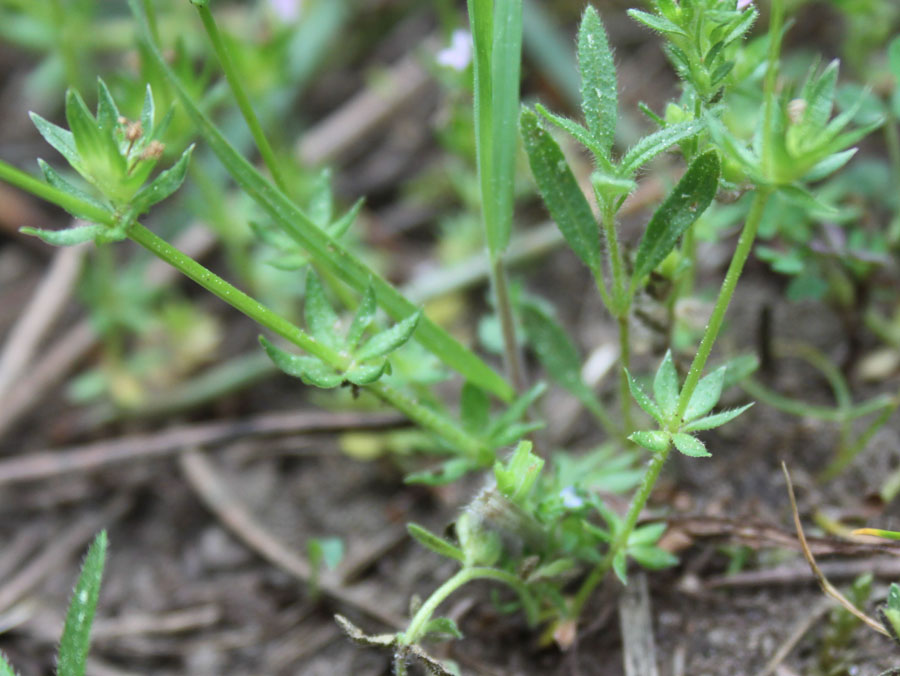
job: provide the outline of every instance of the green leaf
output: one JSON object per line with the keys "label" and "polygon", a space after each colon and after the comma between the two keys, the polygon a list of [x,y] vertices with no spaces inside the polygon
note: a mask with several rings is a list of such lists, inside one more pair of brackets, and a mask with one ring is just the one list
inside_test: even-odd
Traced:
{"label": "green leaf", "polygon": [[342,384],[344,378],[318,359],[312,356],[291,354],[275,346],[263,336],[259,336],[260,343],[277,368],[288,375],[299,378],[306,384],[326,389],[334,388]]}
{"label": "green leaf", "polygon": [[655,375],[653,383],[654,398],[666,420],[671,420],[677,413],[680,387],[677,371],[671,353],[668,349]]}
{"label": "green leaf", "polygon": [[578,62],[582,80],[582,107],[587,125],[604,156],[608,157],[614,141],[618,114],[617,81],[613,57],[601,19],[593,7],[589,4],[583,14],[578,36]]}
{"label": "green leaf", "polygon": [[672,435],[672,440],[676,448],[682,453],[688,456],[695,457],[712,457],[706,449],[704,444],[698,439],[689,434],[681,433],[676,433]]}
{"label": "green leaf", "polygon": [[488,395],[480,388],[467,381],[462,387],[460,413],[461,421],[465,429],[471,433],[478,434],[487,429],[489,423],[490,401]]}
{"label": "green leaf", "polygon": [[834,153],[817,163],[803,178],[804,181],[811,182],[817,181],[825,178],[844,166],[857,152],[859,149],[854,147],[840,152]]}
{"label": "green leaf", "polygon": [[327,229],[328,234],[335,239],[342,237],[354,223],[365,203],[364,198],[360,198],[338,219],[331,224]]}
{"label": "green leaf", "polygon": [[146,86],[144,99],[140,119],[145,136],[149,138],[154,136],[157,131],[155,128],[155,105],[151,87],[149,83]]}
{"label": "green leaf", "polygon": [[728,360],[724,365],[726,369],[723,385],[723,390],[737,384],[755,372],[759,367],[759,358],[754,354],[738,355]]}
{"label": "green leaf", "polygon": [[688,422],[706,414],[715,406],[721,396],[727,367],[722,366],[700,380],[697,385],[686,408],[683,420]]}
{"label": "green leaf", "polygon": [[[38,159],[38,163],[45,178],[50,185],[76,198],[81,201],[89,203],[93,208],[104,210],[110,209],[107,205],[103,204],[100,200],[77,187],[72,184],[64,178],[42,159]],[[75,217],[87,220],[91,220],[91,214],[86,212],[80,213],[70,211]]]}
{"label": "green leaf", "polygon": [[114,100],[109,91],[104,81],[99,77],[97,82],[98,90],[97,120],[100,130],[106,133],[111,133],[117,127],[120,114]]}
{"label": "green leaf", "polygon": [[472,459],[468,458],[453,458],[440,464],[437,468],[429,470],[413,473],[405,477],[404,482],[409,484],[444,485],[454,482],[469,472],[478,469],[479,465]]}
{"label": "green leaf", "polygon": [[737,21],[722,41],[723,45],[727,45],[736,40],[744,36],[751,27],[758,17],[758,12],[755,8],[751,6],[742,13],[739,21]]}
{"label": "green leaf", "polygon": [[556,578],[573,569],[576,565],[574,560],[569,558],[561,558],[538,567],[527,576],[526,582],[530,584],[537,581]]}
{"label": "green leaf", "polygon": [[532,452],[532,443],[528,441],[521,441],[508,461],[505,465],[500,462],[496,462],[493,470],[499,491],[516,504],[520,504],[527,498],[539,476],[545,461]]}
{"label": "green leaf", "polygon": [[85,558],[67,613],[58,653],[58,676],[84,676],[90,641],[90,632],[99,596],[107,548],[107,536],[105,531],[101,531],[91,545]]}
{"label": "green leaf", "polygon": [[321,343],[333,349],[340,349],[342,342],[337,332],[340,324],[339,318],[327,299],[323,288],[316,274],[310,269],[306,279],[306,290],[304,308],[304,318],[308,329],[314,338]]}
{"label": "green leaf", "polygon": [[671,567],[677,565],[679,561],[677,557],[671,553],[656,546],[637,546],[633,547],[628,547],[627,554],[642,566],[651,570],[658,570]]}
{"label": "green leaf", "polygon": [[546,391],[546,385],[543,383],[538,383],[519,397],[495,420],[491,424],[487,433],[487,437],[493,437],[515,422],[521,419],[534,402]]}
{"label": "green leaf", "polygon": [[688,423],[681,428],[685,432],[690,432],[713,429],[722,425],[735,418],[753,405],[753,402],[741,407],[711,415]]}
{"label": "green leaf", "polygon": [[671,437],[670,433],[664,430],[646,430],[644,431],[637,431],[629,435],[628,439],[648,450],[659,453],[666,451],[669,447]]}
{"label": "green leaf", "polygon": [[690,120],[667,126],[641,139],[625,154],[620,163],[620,175],[628,177],[633,175],[639,168],[670,147],[698,134],[704,129],[703,124],[697,121]]}
{"label": "green leaf", "polygon": [[48,121],[32,111],[29,116],[43,138],[66,159],[69,164],[80,173],[84,173],[84,165],[75,144],[74,138],[71,132]]}
{"label": "green leaf", "polygon": [[109,229],[105,226],[99,225],[84,225],[53,231],[28,227],[22,227],[19,231],[25,234],[38,237],[49,244],[56,246],[69,246],[81,244],[85,242],[94,240],[105,233]]}
{"label": "green leaf", "polygon": [[16,676],[16,674],[12,667],[6,659],[4,655],[0,652],[0,676]]}
{"label": "green leaf", "polygon": [[631,18],[660,33],[684,37],[688,37],[687,33],[676,24],[662,16],[655,15],[635,9],[631,9],[626,12]]}
{"label": "green leaf", "polygon": [[423,546],[432,551],[442,556],[464,562],[464,556],[462,550],[423,527],[415,523],[407,523],[407,530],[411,536]]}
{"label": "green leaf", "polygon": [[623,178],[603,172],[596,171],[591,174],[591,183],[597,193],[607,200],[612,200],[629,194],[636,189],[637,185],[633,179],[629,178]]}
{"label": "green leaf", "polygon": [[522,135],[532,172],[541,195],[551,215],[566,241],[578,257],[593,271],[599,270],[601,249],[598,225],[591,209],[557,143],[547,131],[543,129],[536,114],[531,110],[523,109],[520,120]]}
{"label": "green leaf", "polygon": [[660,409],[657,405],[640,387],[626,368],[626,374],[630,391],[633,398],[643,410],[656,420],[660,425],[664,425],[665,419]]}
{"label": "green leaf", "polygon": [[[385,280],[376,274],[339,242],[323,231],[284,194],[274,189],[266,178],[229,143],[215,125],[198,107],[192,96],[166,61],[152,40],[140,3],[129,0],[129,6],[137,20],[138,36],[149,62],[167,78],[185,111],[207,143],[239,186],[293,239],[304,249],[319,266],[362,294],[369,284],[373,285],[381,307],[395,319],[406,317],[417,308]],[[423,317],[416,334],[417,340],[448,366],[505,401],[510,401],[514,396],[514,390],[502,377],[440,327]]]}
{"label": "green leaf", "polygon": [[604,171],[609,172],[613,172],[614,168],[612,164],[597,141],[592,137],[590,131],[585,128],[576,122],[565,117],[548,111],[545,107],[540,104],[536,104],[535,108],[537,112],[550,122],[573,137],[577,141],[591,152]]}
{"label": "green leaf", "polygon": [[345,342],[348,348],[352,350],[355,349],[365,332],[372,322],[377,309],[375,295],[373,287],[370,284],[365,291],[347,333]]}
{"label": "green leaf", "polygon": [[79,93],[72,88],[66,92],[66,102],[65,106],[66,118],[74,139],[75,145],[88,173],[85,177],[102,183],[125,175],[125,162],[111,134],[102,132]]}
{"label": "green leaf", "polygon": [[346,371],[344,378],[351,383],[360,386],[368,385],[378,380],[388,370],[388,362],[385,360],[378,364],[366,365],[358,365]]}
{"label": "green leaf", "polygon": [[384,356],[395,350],[408,341],[414,332],[422,314],[421,309],[388,329],[375,335],[364,344],[355,354],[355,358],[360,361],[364,361]]}
{"label": "green leaf", "polygon": [[628,546],[638,546],[655,545],[666,530],[667,526],[666,522],[659,522],[645,525],[635,528],[628,538]]}
{"label": "green leaf", "polygon": [[641,240],[635,260],[634,280],[640,280],[662,262],[674,248],[679,238],[699,217],[709,206],[716,194],[720,168],[718,154],[714,151],[709,151],[696,159],[663,203],[653,215]]}
{"label": "green leaf", "polygon": [[541,421],[529,422],[512,423],[503,427],[493,434],[489,436],[490,445],[495,448],[499,447],[508,446],[517,442],[525,436],[545,427],[545,423]]}
{"label": "green leaf", "polygon": [[451,618],[445,617],[437,617],[429,620],[425,625],[422,631],[422,636],[434,636],[434,635],[463,639],[463,635],[458,628],[456,624]]}
{"label": "green leaf", "polygon": [[326,537],[324,538],[310,538],[307,542],[307,549],[312,566],[317,569],[323,564],[327,569],[331,570],[335,569],[343,558],[345,551],[345,547],[342,539],[335,537]]}
{"label": "green leaf", "polygon": [[161,172],[154,180],[140,189],[130,201],[136,215],[145,212],[153,205],[164,200],[178,190],[184,180],[194,145],[192,144],[182,154],[177,162],[170,168]]}

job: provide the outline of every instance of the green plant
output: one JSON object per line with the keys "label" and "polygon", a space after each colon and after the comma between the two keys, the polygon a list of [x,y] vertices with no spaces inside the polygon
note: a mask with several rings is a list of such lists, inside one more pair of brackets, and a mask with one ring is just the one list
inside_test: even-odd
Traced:
{"label": "green plant", "polygon": [[[57,676],[85,676],[87,660],[90,644],[90,632],[99,596],[107,548],[107,537],[105,531],[101,531],[91,545],[82,564],[80,575],[73,591],[57,653]],[[0,652],[0,676],[15,676],[15,672]]]}
{"label": "green plant", "polygon": [[[665,523],[638,523],[673,447],[692,458],[712,455],[695,433],[718,428],[750,407],[714,412],[725,389],[753,369],[740,359],[706,372],[743,269],[775,200],[786,200],[811,223],[826,209],[816,184],[844,166],[856,151],[851,146],[881,123],[881,118],[857,122],[852,106],[832,118],[838,66],[812,67],[801,85],[779,83],[785,18],[782,0],[773,0],[767,35],[744,42],[758,15],[756,8],[733,0],[654,0],[649,12],[633,10],[630,16],[663,36],[665,52],[681,83],[681,94],[659,114],[641,106],[655,128],[622,152],[617,145],[620,112],[615,62],[600,15],[590,6],[584,11],[577,38],[583,124],[540,106],[519,108],[522,8],[521,0],[470,0],[468,5],[474,45],[474,150],[481,217],[507,375],[503,377],[379,274],[350,239],[361,202],[336,217],[328,173],[316,174],[297,189],[288,178],[305,172],[264,133],[265,110],[249,94],[234,44],[220,32],[207,1],[192,0],[232,95],[269,176],[252,165],[216,116],[216,97],[207,92],[208,74],[195,75],[183,50],[171,61],[163,58],[155,4],[130,0],[146,90],[138,122],[125,119],[104,80],[99,81],[95,116],[74,88],[65,95],[68,130],[32,116],[41,133],[81,178],[71,180],[42,160],[43,182],[0,160],[0,179],[56,204],[87,223],[56,231],[25,229],[54,245],[93,241],[104,256],[110,243],[129,238],[303,353],[295,354],[263,336],[259,343],[277,368],[311,386],[370,394],[401,412],[434,438],[432,447],[445,457],[406,480],[434,484],[454,481],[469,471],[488,470],[485,485],[454,522],[455,542],[411,523],[409,533],[426,548],[459,564],[459,570],[426,598],[402,633],[373,637],[340,619],[351,639],[394,650],[395,673],[404,675],[410,658],[441,674],[448,670],[420,646],[429,636],[459,637],[459,627],[437,614],[443,600],[476,579],[500,583],[515,593],[507,608],[522,610],[530,624],[544,623],[565,646],[596,587],[612,572],[625,583],[629,559],[652,570],[676,564],[676,557],[658,545]],[[520,138],[539,194],[567,244],[591,275],[600,298],[618,330],[618,417],[582,378],[578,348],[544,302],[508,283],[504,257],[513,233],[516,157]],[[140,221],[151,207],[176,194],[183,182],[196,185],[211,221],[250,220],[270,262],[287,273],[306,267],[302,325],[280,304],[273,309],[258,293],[247,294],[178,250]],[[741,233],[698,347],[669,344],[646,395],[632,352],[636,306],[660,279],[667,280],[661,300],[669,309],[668,344],[676,334],[674,307],[694,293],[698,228],[721,217],[719,203],[736,194]],[[545,386],[527,387],[516,324],[550,377],[593,413],[608,441],[580,457],[540,450],[527,437],[543,425],[536,405]],[[623,240],[618,223],[624,204],[655,160],[674,147],[686,168],[647,221],[635,247]],[[215,206],[225,190],[211,178],[210,151],[240,191],[247,217],[238,219]],[[585,195],[556,135],[559,129],[583,147],[595,162]],[[463,380],[458,408],[448,404],[431,387],[448,370]],[[316,571],[337,556],[335,541],[313,540],[308,549]],[[749,121],[729,115],[729,103],[750,91],[760,113]],[[234,236],[230,258],[246,273],[251,259],[244,236]],[[612,509],[601,494],[632,492],[624,515]],[[846,401],[838,414],[843,423],[859,410]],[[173,165],[153,175],[168,146]],[[260,286],[261,275],[250,272],[243,281]],[[424,363],[429,365],[417,375],[409,363]],[[125,112],[135,108],[125,88]]]}

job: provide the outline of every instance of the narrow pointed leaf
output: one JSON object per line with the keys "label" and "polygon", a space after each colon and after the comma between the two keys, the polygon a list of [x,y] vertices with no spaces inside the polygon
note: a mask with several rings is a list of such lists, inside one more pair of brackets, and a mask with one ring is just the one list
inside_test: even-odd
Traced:
{"label": "narrow pointed leaf", "polygon": [[557,127],[570,135],[593,154],[598,162],[605,171],[610,172],[614,171],[614,167],[601,146],[591,135],[591,132],[575,121],[548,111],[542,104],[537,104],[534,109],[542,116]]}
{"label": "narrow pointed leaf", "polygon": [[629,556],[642,566],[651,570],[659,570],[677,565],[679,561],[675,555],[667,551],[655,546],[637,546],[628,548],[627,552]]}
{"label": "narrow pointed leaf", "polygon": [[48,243],[55,246],[70,246],[85,243],[83,242],[91,241],[105,233],[109,229],[105,226],[99,225],[83,225],[54,231],[27,227],[20,228],[20,232],[24,234],[35,236]]}
{"label": "narrow pointed leaf", "polygon": [[339,218],[332,223],[327,229],[328,234],[335,239],[342,237],[349,229],[353,225],[365,202],[364,198],[360,198]]}
{"label": "narrow pointed leaf", "polygon": [[140,118],[144,133],[148,137],[154,137],[157,131],[154,127],[155,121],[155,111],[154,100],[150,84],[147,84]]}
{"label": "narrow pointed leaf", "polygon": [[579,68],[582,81],[582,108],[588,128],[602,151],[604,156],[608,157],[613,144],[617,124],[618,106],[616,72],[612,54],[600,16],[592,6],[588,5],[583,15],[579,31],[577,47]]}
{"label": "narrow pointed leaf", "polygon": [[372,322],[377,309],[375,295],[373,287],[370,284],[367,288],[358,307],[346,336],[346,344],[349,349],[355,349],[365,332]]}
{"label": "narrow pointed leaf", "polygon": [[735,418],[752,406],[752,403],[740,407],[725,411],[698,419],[688,423],[681,428],[684,432],[690,432],[713,429],[722,425]]}
{"label": "narrow pointed leaf", "polygon": [[692,457],[711,457],[704,445],[700,440],[690,434],[680,433],[672,434],[672,440],[678,451],[685,455]]}
{"label": "narrow pointed leaf", "polygon": [[716,194],[720,168],[718,154],[714,151],[709,151],[696,159],[663,203],[652,216],[639,246],[635,261],[634,279],[639,280],[649,273],[666,258],[676,245],[679,238],[700,216],[709,206]]}
{"label": "narrow pointed leaf", "polygon": [[[102,210],[106,210],[110,208],[94,196],[80,189],[68,181],[47,163],[41,159],[38,159],[38,163],[45,178],[50,185],[65,192],[81,201],[89,203],[92,207]],[[72,213],[77,217],[86,220],[90,220],[90,214]]]}
{"label": "narrow pointed leaf", "polygon": [[467,473],[478,469],[479,465],[473,460],[469,458],[454,458],[440,464],[437,468],[429,470],[413,473],[405,477],[404,482],[412,484],[418,483],[428,485],[445,485],[454,482]]}
{"label": "narrow pointed leaf", "polygon": [[545,423],[541,421],[535,421],[533,422],[525,422],[511,423],[493,434],[489,436],[490,445],[496,448],[511,445],[519,441],[526,436],[545,427]]}
{"label": "narrow pointed leaf", "polygon": [[85,674],[90,641],[90,632],[99,596],[106,555],[107,541],[106,531],[100,531],[87,552],[68,610],[58,651],[58,676],[81,676]]}
{"label": "narrow pointed leaf", "polygon": [[628,439],[648,450],[659,453],[663,452],[669,448],[671,436],[667,431],[661,430],[645,430],[643,431],[637,431],[629,435]]}
{"label": "narrow pointed leaf", "polygon": [[751,6],[743,12],[740,19],[732,28],[722,41],[723,45],[727,45],[736,40],[744,36],[749,30],[755,22],[758,17],[758,12],[755,8]]}
{"label": "narrow pointed leaf", "polygon": [[685,121],[668,126],[653,133],[643,138],[625,154],[620,164],[620,173],[624,176],[631,176],[643,165],[672,146],[696,135],[703,129],[703,125],[696,121]]}
{"label": "narrow pointed leaf", "polygon": [[66,118],[80,156],[89,170],[100,173],[95,177],[101,180],[123,175],[125,171],[125,164],[111,133],[101,131],[78,91],[71,89],[67,91],[65,108]]}
{"label": "narrow pointed leaf", "polygon": [[687,34],[678,25],[662,16],[659,16],[635,9],[631,9],[626,12],[631,18],[658,32],[665,34],[687,37]]}
{"label": "narrow pointed leaf", "polygon": [[192,143],[184,152],[176,163],[170,168],[161,172],[154,180],[140,189],[132,200],[131,204],[137,214],[145,212],[153,205],[165,199],[178,190],[184,180],[194,146]]}
{"label": "narrow pointed leaf", "polygon": [[361,386],[368,385],[376,381],[385,373],[388,363],[386,360],[379,364],[365,365],[359,365],[349,370],[344,374],[344,378],[351,383]]}
{"label": "narrow pointed leaf", "polygon": [[387,355],[401,346],[411,338],[422,315],[422,311],[418,310],[417,312],[396,324],[392,327],[375,335],[364,344],[355,354],[356,360],[363,361]]}
{"label": "narrow pointed leaf", "polygon": [[543,383],[537,383],[514,401],[491,425],[488,431],[488,436],[491,437],[510,425],[523,417],[531,406],[546,390],[546,385]]}
{"label": "narrow pointed leaf", "polygon": [[707,414],[716,404],[721,396],[727,367],[722,366],[700,380],[697,385],[685,410],[684,421],[688,422]]}
{"label": "narrow pointed leaf", "polygon": [[311,269],[306,278],[306,292],[304,306],[304,318],[308,329],[316,340],[334,349],[339,349],[341,341],[336,333],[340,322],[338,317],[325,295],[324,290],[316,274]]}
{"label": "narrow pointed leaf", "polygon": [[623,549],[618,552],[613,558],[612,567],[614,572],[623,585],[627,585],[627,570],[626,551]]}
{"label": "narrow pointed leaf", "polygon": [[407,532],[418,542],[423,546],[432,551],[442,556],[464,562],[465,558],[461,549],[423,527],[413,523],[407,523]]}
{"label": "narrow pointed leaf", "polygon": [[671,420],[677,411],[680,387],[677,371],[671,353],[668,349],[655,375],[653,383],[654,398],[662,413],[667,420]]}
{"label": "narrow pointed leaf", "polygon": [[423,635],[440,638],[449,638],[464,639],[463,635],[453,620],[447,617],[437,617],[428,621],[422,631]]}
{"label": "narrow pointed leaf", "polygon": [[569,245],[575,253],[591,270],[596,271],[600,265],[601,250],[598,224],[587,201],[578,184],[559,146],[549,133],[543,129],[536,114],[524,108],[521,115],[521,130],[531,169],[540,193],[552,217]]}
{"label": "narrow pointed leaf", "polygon": [[637,527],[631,534],[628,539],[628,546],[655,545],[666,530],[667,526],[666,522],[659,522]]}
{"label": "narrow pointed leaf", "polygon": [[71,132],[48,121],[32,111],[29,116],[43,138],[67,160],[70,165],[80,173],[83,173],[83,163],[76,147],[74,138]]}
{"label": "narrow pointed leaf", "polygon": [[260,336],[260,343],[277,368],[288,375],[299,378],[306,384],[326,389],[334,388],[342,384],[344,378],[315,357],[304,355],[295,355],[276,347],[264,337]]}
{"label": "narrow pointed leaf", "polygon": [[97,120],[101,131],[109,133],[118,125],[119,112],[114,100],[105,83],[101,78],[98,78],[98,93]]}
{"label": "narrow pointed leaf", "polygon": [[658,405],[645,393],[626,369],[626,373],[630,392],[634,399],[642,409],[657,421],[661,426],[666,421]]}

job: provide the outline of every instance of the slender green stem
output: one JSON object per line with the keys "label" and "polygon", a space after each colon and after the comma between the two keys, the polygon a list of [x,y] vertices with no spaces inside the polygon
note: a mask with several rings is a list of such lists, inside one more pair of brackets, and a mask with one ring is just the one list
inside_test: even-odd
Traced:
{"label": "slender green stem", "polygon": [[618,536],[610,545],[608,552],[601,562],[594,568],[582,584],[573,600],[570,610],[570,617],[578,618],[585,604],[596,587],[604,578],[612,566],[614,560],[619,553],[625,547],[638,519],[646,504],[671,449],[656,454],[652,457],[639,487],[632,500]]}
{"label": "slender green stem", "polygon": [[525,381],[520,350],[517,342],[513,308],[508,289],[505,268],[501,258],[492,261],[490,275],[500,322],[504,346],[504,363],[506,374],[516,391],[520,393],[525,390]]}
{"label": "slender green stem", "polygon": [[744,380],[740,383],[740,387],[753,398],[786,413],[792,415],[820,420],[833,423],[845,424],[857,419],[883,410],[891,406],[894,398],[889,395],[881,395],[857,405],[846,408],[836,408],[820,406],[784,396],[763,385],[751,377]]}
{"label": "slender green stem", "polygon": [[412,645],[422,638],[423,632],[427,624],[443,601],[447,599],[451,594],[466,584],[477,579],[487,579],[501,582],[511,587],[519,594],[530,623],[537,620],[537,609],[532,598],[525,585],[519,578],[512,574],[502,570],[486,567],[464,567],[434,591],[418,610],[412,619],[407,629],[402,635],[400,640],[402,644]]}
{"label": "slender green stem", "polygon": [[768,180],[773,180],[775,162],[774,153],[776,146],[774,135],[775,106],[778,102],[776,95],[776,84],[778,69],[778,64],[784,19],[784,11],[783,0],[771,0],[770,19],[768,34],[770,42],[768,46],[767,61],[767,69],[764,82],[763,140],[761,158],[764,175]]}
{"label": "slender green stem", "polygon": [[56,188],[5,162],[0,159],[0,179],[12,185],[28,192],[48,202],[53,203],[71,213],[76,213],[97,223],[111,226],[115,224],[116,218],[113,212],[85,201]]}
{"label": "slender green stem", "polygon": [[212,13],[206,5],[195,5],[208,36],[241,112],[250,130],[261,156],[273,179],[280,190],[287,194],[286,184],[273,151],[264,133],[254,110],[229,55],[228,50],[223,41]]}
{"label": "slender green stem", "polygon": [[741,273],[752,248],[763,213],[771,192],[771,188],[763,187],[757,189],[749,212],[714,308],[697,352],[692,363],[680,395],[677,419],[682,419],[691,397],[698,383],[718,335]]}
{"label": "slender green stem", "polygon": [[888,421],[900,407],[900,392],[898,392],[889,404],[878,417],[874,419],[852,445],[841,448],[834,460],[824,469],[819,478],[820,481],[828,481],[839,475],[868,444],[872,438]]}
{"label": "slender green stem", "polygon": [[629,320],[627,315],[617,318],[619,329],[620,355],[621,368],[619,369],[620,395],[622,412],[623,436],[627,438],[634,430],[631,408],[631,397],[627,372],[630,362],[630,351]]}
{"label": "slender green stem", "polygon": [[[136,222],[129,230],[130,238],[215,295],[261,325],[338,370],[343,370],[349,366],[349,357],[328,347],[307,334],[301,329],[264,305],[233,286]],[[456,423],[379,380],[366,388],[374,394],[390,404],[419,425],[434,432],[456,446],[470,457],[479,458],[483,453],[484,447],[481,441],[469,435]]]}

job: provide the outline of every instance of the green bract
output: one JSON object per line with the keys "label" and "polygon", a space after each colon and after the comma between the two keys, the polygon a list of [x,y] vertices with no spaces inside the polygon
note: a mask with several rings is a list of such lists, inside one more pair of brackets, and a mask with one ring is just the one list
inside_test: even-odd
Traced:
{"label": "green bract", "polygon": [[697,431],[713,429],[730,421],[752,406],[752,403],[738,408],[711,415],[706,415],[717,403],[722,393],[726,370],[724,365],[700,380],[690,397],[683,416],[679,419],[678,414],[681,391],[671,351],[667,351],[655,375],[653,382],[654,401],[644,392],[629,372],[628,382],[631,393],[638,405],[656,421],[661,429],[637,431],[631,434],[629,439],[641,446],[656,453],[662,453],[668,450],[670,443],[683,454],[695,457],[709,457],[704,444],[690,433]]}
{"label": "green bract", "polygon": [[[168,124],[170,115],[156,126],[153,96],[148,84],[140,119],[131,121],[121,115],[105,83],[98,79],[98,104],[96,117],[91,114],[78,92],[69,89],[66,96],[66,116],[70,131],[54,125],[35,113],[31,113],[31,118],[40,133],[96,191],[96,197],[72,184],[43,160],[38,161],[48,183],[59,190],[110,215],[111,227],[106,221],[101,225],[76,227],[63,231],[50,231],[23,227],[23,232],[37,236],[54,245],[71,245],[90,240],[104,242],[124,239],[131,222],[152,206],[173,194],[183,182],[193,146],[186,149],[174,166],[146,183],[165,148],[160,139]],[[95,211],[69,208],[73,216],[87,220],[96,220]]]}

